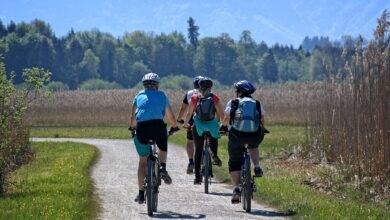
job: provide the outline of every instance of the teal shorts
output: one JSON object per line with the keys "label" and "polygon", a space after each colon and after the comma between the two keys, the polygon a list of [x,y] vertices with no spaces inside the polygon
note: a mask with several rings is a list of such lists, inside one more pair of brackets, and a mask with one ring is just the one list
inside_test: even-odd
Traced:
{"label": "teal shorts", "polygon": [[134,142],[137,152],[140,157],[145,157],[149,156],[150,152],[150,147],[149,145],[145,145],[139,142],[139,141],[136,135],[134,137]]}

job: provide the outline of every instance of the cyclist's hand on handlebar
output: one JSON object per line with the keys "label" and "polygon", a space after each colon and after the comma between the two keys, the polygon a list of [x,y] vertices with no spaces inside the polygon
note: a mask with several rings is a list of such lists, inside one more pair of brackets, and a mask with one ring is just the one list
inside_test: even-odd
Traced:
{"label": "cyclist's hand on handlebar", "polygon": [[131,131],[131,135],[134,139],[135,135],[135,130],[137,130],[133,127],[129,126],[128,130]]}
{"label": "cyclist's hand on handlebar", "polygon": [[130,131],[135,131],[135,128],[131,126],[129,126],[128,129]]}
{"label": "cyclist's hand on handlebar", "polygon": [[180,124],[184,124],[184,120],[182,119],[177,119],[177,122]]}
{"label": "cyclist's hand on handlebar", "polygon": [[221,125],[219,131],[220,134],[226,134],[228,131],[228,126],[226,125]]}
{"label": "cyclist's hand on handlebar", "polygon": [[180,130],[178,127],[171,127],[168,133],[170,135],[171,135]]}

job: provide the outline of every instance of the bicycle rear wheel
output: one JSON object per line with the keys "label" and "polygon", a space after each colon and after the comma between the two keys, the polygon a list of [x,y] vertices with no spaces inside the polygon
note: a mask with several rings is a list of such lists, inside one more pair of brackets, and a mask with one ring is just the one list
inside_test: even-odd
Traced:
{"label": "bicycle rear wheel", "polygon": [[204,171],[204,187],[205,193],[209,193],[209,189],[210,171],[210,165],[211,167],[209,150],[205,149],[203,157]]}
{"label": "bicycle rear wheel", "polygon": [[154,203],[154,198],[153,187],[154,189],[153,182],[155,170],[155,161],[148,159],[147,166],[147,177],[146,181],[147,181],[146,187],[147,211],[148,215],[153,215]]}
{"label": "bicycle rear wheel", "polygon": [[250,159],[248,156],[245,160],[244,165],[244,169],[242,172],[242,181],[243,185],[242,190],[242,194],[243,208],[246,212],[250,212],[251,211],[251,207],[252,189],[251,178],[250,163]]}
{"label": "bicycle rear wheel", "polygon": [[160,162],[155,161],[154,164],[154,170],[152,183],[153,193],[153,200],[152,198],[153,204],[153,212],[157,212],[158,202],[159,183],[160,181],[160,173],[159,168],[160,170],[159,163]]}

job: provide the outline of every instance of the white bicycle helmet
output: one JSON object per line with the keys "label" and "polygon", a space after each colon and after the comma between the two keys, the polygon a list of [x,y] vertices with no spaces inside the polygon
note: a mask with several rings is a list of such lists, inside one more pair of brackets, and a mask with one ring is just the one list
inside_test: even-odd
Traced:
{"label": "white bicycle helmet", "polygon": [[144,86],[154,86],[158,85],[160,81],[160,76],[159,78],[158,74],[154,73],[148,73],[144,75],[142,79],[142,82]]}

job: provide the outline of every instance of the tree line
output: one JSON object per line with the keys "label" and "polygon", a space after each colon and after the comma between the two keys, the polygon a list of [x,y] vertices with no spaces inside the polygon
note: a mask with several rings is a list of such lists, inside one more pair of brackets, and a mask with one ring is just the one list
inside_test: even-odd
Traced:
{"label": "tree line", "polygon": [[81,84],[87,81],[98,79],[128,88],[135,86],[140,80],[144,73],[152,71],[158,73],[161,77],[178,75],[192,77],[196,75],[206,75],[218,81],[224,85],[229,85],[238,80],[247,79],[257,84],[294,81],[307,81],[320,80],[328,77],[329,72],[343,76],[343,67],[346,61],[350,60],[354,52],[354,46],[356,39],[350,36],[345,36],[339,41],[331,41],[326,37],[306,37],[299,48],[286,45],[276,44],[269,46],[262,40],[259,44],[252,38],[250,30],[243,30],[237,42],[224,32],[219,37],[207,37],[199,38],[199,26],[195,25],[195,20],[190,17],[187,22],[188,26],[188,33],[184,34],[179,32],[163,33],[158,34],[142,31],[129,32],[120,37],[115,38],[110,33],[106,33],[96,30],[75,32],[72,28],[64,37],[56,37],[49,24],[37,19],[29,23],[24,22],[16,23],[12,21],[5,25],[0,19],[0,52],[3,56],[9,75],[14,71],[15,75],[15,84],[22,83],[22,73],[24,68],[39,67],[52,72],[52,81],[65,83],[71,89],[79,88]]}

